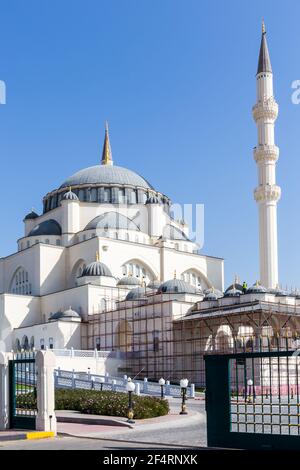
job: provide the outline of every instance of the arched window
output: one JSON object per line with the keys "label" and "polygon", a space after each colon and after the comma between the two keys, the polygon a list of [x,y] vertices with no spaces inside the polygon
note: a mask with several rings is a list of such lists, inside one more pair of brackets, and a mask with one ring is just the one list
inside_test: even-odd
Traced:
{"label": "arched window", "polygon": [[45,242],[45,244],[50,244],[50,240],[48,239],[46,239]]}
{"label": "arched window", "polygon": [[30,350],[29,349],[29,341],[27,336],[25,334],[22,339],[22,346],[21,344],[22,349],[24,349],[26,351]]}
{"label": "arched window", "polygon": [[181,275],[181,279],[190,284],[194,286],[203,290],[207,289],[210,287],[206,281],[201,275],[200,273],[195,270],[191,269],[186,271]]}
{"label": "arched window", "polygon": [[32,336],[30,340],[30,349],[33,350],[35,345],[34,342],[34,337]]}
{"label": "arched window", "polygon": [[54,342],[53,337],[49,337],[49,348],[52,349],[54,348]]}
{"label": "arched window", "polygon": [[131,262],[125,263],[122,267],[122,274],[125,276],[131,276],[139,278],[142,282],[142,279],[147,284],[154,279],[153,275],[150,271],[143,263],[137,261],[133,261]]}
{"label": "arched window", "polygon": [[41,338],[40,341],[40,349],[43,350],[45,349],[45,343],[43,338]]}
{"label": "arched window", "polygon": [[100,307],[100,312],[104,312],[106,309],[106,300],[107,299],[103,298],[100,300],[99,309]]}
{"label": "arched window", "polygon": [[15,341],[15,349],[17,352],[21,351],[21,346],[20,341],[21,340],[17,339]]}
{"label": "arched window", "polygon": [[12,280],[10,284],[9,292],[16,294],[23,295],[30,295],[32,294],[31,289],[31,284],[29,281],[29,277],[28,272],[23,269],[24,268],[19,268],[15,273]]}

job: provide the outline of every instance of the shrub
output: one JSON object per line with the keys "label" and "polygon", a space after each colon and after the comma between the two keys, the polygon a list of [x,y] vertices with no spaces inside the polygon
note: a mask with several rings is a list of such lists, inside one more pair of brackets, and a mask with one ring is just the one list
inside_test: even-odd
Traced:
{"label": "shrub", "polygon": [[[79,389],[74,390],[62,389],[56,389],[55,394],[55,406],[56,410],[69,410],[78,411],[85,414],[91,414],[122,417],[126,417],[128,409],[128,395],[124,393],[104,391],[83,390]],[[169,405],[167,400],[162,400],[159,398],[147,396],[139,396],[133,395],[134,417],[137,419],[143,419],[167,415],[169,410]],[[30,408],[36,408],[36,402],[33,392],[17,396],[17,406],[21,408],[28,408],[30,403]]]}

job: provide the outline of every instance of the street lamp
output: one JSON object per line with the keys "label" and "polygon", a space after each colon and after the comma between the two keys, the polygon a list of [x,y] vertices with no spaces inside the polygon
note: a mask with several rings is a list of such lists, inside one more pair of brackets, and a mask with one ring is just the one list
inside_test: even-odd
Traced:
{"label": "street lamp", "polygon": [[188,379],[181,379],[180,382],[181,391],[182,397],[182,402],[180,415],[184,415],[188,414],[186,410],[186,395],[188,384]]}
{"label": "street lamp", "polygon": [[127,381],[126,388],[127,393],[128,391],[128,417],[127,422],[133,424],[136,422],[133,419],[134,413],[133,408],[132,397],[132,393],[133,393],[135,389],[135,385],[132,381],[130,377],[129,377]]}
{"label": "street lamp", "polygon": [[158,384],[159,382],[159,384],[161,388],[161,399],[165,398],[164,397],[164,390],[165,380],[164,378],[160,378]]}
{"label": "street lamp", "polygon": [[100,390],[103,391],[103,385],[105,381],[106,380],[102,377],[99,378],[100,386]]}
{"label": "street lamp", "polygon": [[250,404],[252,400],[251,399],[251,389],[253,385],[253,383],[252,379],[248,379],[247,384],[249,388],[249,394],[248,401]]}

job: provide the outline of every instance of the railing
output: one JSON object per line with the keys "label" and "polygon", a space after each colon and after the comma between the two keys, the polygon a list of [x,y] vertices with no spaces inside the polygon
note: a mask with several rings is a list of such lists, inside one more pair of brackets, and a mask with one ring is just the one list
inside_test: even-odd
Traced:
{"label": "railing", "polygon": [[[55,388],[75,389],[98,390],[109,391],[126,392],[127,376],[122,377],[115,377],[108,374],[104,375],[97,375],[89,373],[62,370],[57,368],[55,371]],[[154,396],[161,396],[161,386],[155,382],[148,382],[147,377],[143,380],[134,380],[136,387],[135,392],[137,395],[144,394]],[[181,397],[181,389],[179,385],[174,385],[167,381],[164,387],[164,396]],[[195,398],[195,387],[193,383],[187,390],[187,395],[191,398]]]}
{"label": "railing", "polygon": [[51,350],[56,356],[61,357],[71,357],[69,358],[78,357],[97,358],[101,358],[114,357],[114,352],[108,351],[88,350],[77,350],[75,349],[72,348],[68,349],[53,349]]}

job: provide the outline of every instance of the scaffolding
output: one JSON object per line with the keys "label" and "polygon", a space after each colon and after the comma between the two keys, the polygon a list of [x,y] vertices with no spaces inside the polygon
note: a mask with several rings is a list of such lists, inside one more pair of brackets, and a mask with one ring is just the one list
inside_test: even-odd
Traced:
{"label": "scaffolding", "polygon": [[156,380],[163,377],[173,383],[178,383],[181,378],[187,378],[199,387],[205,387],[205,375],[204,354],[221,354],[233,352],[247,352],[297,349],[300,335],[300,307],[295,300],[294,305],[256,300],[246,303],[235,300],[223,306],[218,301],[205,309],[201,308],[201,302],[196,303],[186,296],[170,294],[158,294],[145,291],[144,297],[130,301],[124,301],[124,290],[113,288],[106,288],[105,295],[107,300],[103,311],[86,313],[82,331],[82,348],[87,349],[98,349],[109,351],[120,359],[119,373],[141,378]]}

